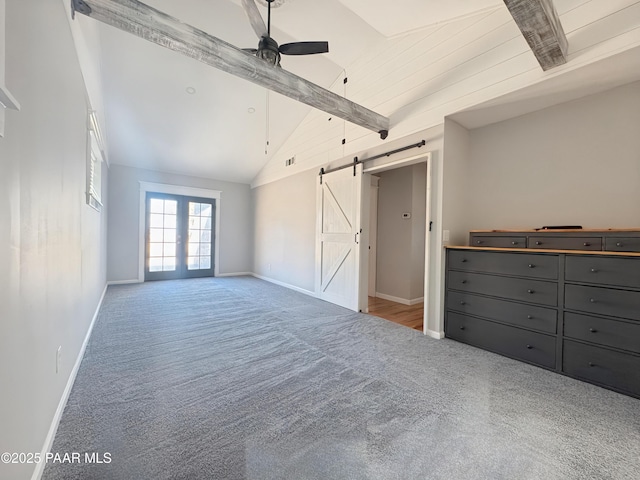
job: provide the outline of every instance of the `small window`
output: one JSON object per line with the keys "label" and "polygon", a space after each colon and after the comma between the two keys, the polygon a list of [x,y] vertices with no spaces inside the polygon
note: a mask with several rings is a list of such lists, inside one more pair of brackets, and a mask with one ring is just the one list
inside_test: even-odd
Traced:
{"label": "small window", "polygon": [[0,0],[0,137],[4,137],[5,117],[5,109],[20,110],[20,106],[18,102],[9,91],[5,85],[5,0]]}
{"label": "small window", "polygon": [[102,193],[101,189],[102,183],[102,172],[104,157],[101,138],[96,117],[95,112],[90,112],[89,119],[89,148],[87,166],[87,204],[100,212],[102,205]]}

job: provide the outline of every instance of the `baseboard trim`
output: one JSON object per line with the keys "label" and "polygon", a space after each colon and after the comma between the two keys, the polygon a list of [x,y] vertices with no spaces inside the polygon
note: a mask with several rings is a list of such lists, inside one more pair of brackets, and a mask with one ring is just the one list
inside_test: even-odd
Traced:
{"label": "baseboard trim", "polygon": [[[89,340],[103,302],[109,283],[107,283],[104,288],[80,350],[78,354],[73,368],[71,372],[55,413],[47,435],[44,442],[41,453],[41,458],[45,458],[50,451],[63,413],[78,372]],[[46,462],[42,461],[36,464],[36,467],[32,475],[31,480],[40,480],[46,466]]]}
{"label": "baseboard trim", "polygon": [[133,284],[138,283],[143,283],[141,280],[137,279],[133,279],[132,280],[128,280],[108,281],[106,286],[115,285]]}
{"label": "baseboard trim", "polygon": [[217,278],[224,277],[228,277],[247,276],[253,276],[253,273],[249,272],[236,272],[234,273],[229,273],[217,274],[216,276]]}
{"label": "baseboard trim", "polygon": [[425,334],[426,332],[426,335],[432,338],[437,339],[439,340],[444,338],[445,337],[444,332],[440,332],[431,330],[430,329],[426,329]]}
{"label": "baseboard trim", "polygon": [[318,298],[315,292],[311,291],[283,282],[267,277],[255,273],[251,273],[252,276],[259,279],[296,291],[313,297]]}
{"label": "baseboard trim", "polygon": [[420,303],[424,301],[424,297],[420,297],[415,299],[406,299],[385,294],[384,293],[376,292],[376,297],[409,306],[414,305]]}

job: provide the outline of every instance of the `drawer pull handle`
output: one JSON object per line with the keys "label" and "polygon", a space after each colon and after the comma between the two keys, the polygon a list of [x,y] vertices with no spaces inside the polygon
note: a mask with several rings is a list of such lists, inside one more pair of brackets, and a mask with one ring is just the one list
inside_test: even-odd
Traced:
{"label": "drawer pull handle", "polygon": [[534,292],[534,290],[530,289],[529,289],[526,291],[530,294],[533,294]]}
{"label": "drawer pull handle", "polygon": [[527,319],[533,319],[533,316],[531,315],[527,315]]}
{"label": "drawer pull handle", "polygon": [[590,297],[590,302],[593,303],[597,303],[596,300],[597,299],[591,298]]}
{"label": "drawer pull handle", "polygon": [[460,305],[464,305],[467,303],[464,301],[460,301]]}
{"label": "drawer pull handle", "polygon": [[477,240],[476,243],[477,244],[479,245],[483,243],[483,241],[479,240]]}
{"label": "drawer pull handle", "polygon": [[467,261],[467,259],[463,258],[461,261],[462,263],[466,263]]}
{"label": "drawer pull handle", "polygon": [[462,280],[461,282],[462,284],[466,284],[467,282],[467,280]]}
{"label": "drawer pull handle", "polygon": [[519,243],[515,241],[512,241],[511,243],[512,245],[516,245]]}
{"label": "drawer pull handle", "polygon": [[591,333],[597,333],[598,330],[593,328],[591,328],[589,329]]}
{"label": "drawer pull handle", "polygon": [[623,243],[621,242],[617,242],[616,245],[618,247],[622,247],[623,245]]}
{"label": "drawer pull handle", "polygon": [[595,268],[591,268],[590,270],[592,273],[596,273],[599,271]]}
{"label": "drawer pull handle", "polygon": [[465,330],[465,326],[460,326],[460,330]]}
{"label": "drawer pull handle", "polygon": [[533,346],[528,344],[527,346],[526,344],[526,348],[528,349],[532,349],[533,347]]}
{"label": "drawer pull handle", "polygon": [[530,264],[529,263],[528,268],[535,268],[535,265],[534,264]]}
{"label": "drawer pull handle", "polygon": [[586,246],[591,246],[591,243],[589,242],[584,242],[583,245]]}
{"label": "drawer pull handle", "polygon": [[596,365],[594,363],[590,362],[587,364],[591,367],[595,367]]}
{"label": "drawer pull handle", "polygon": [[540,241],[536,241],[535,244],[538,245],[542,245],[542,242]]}

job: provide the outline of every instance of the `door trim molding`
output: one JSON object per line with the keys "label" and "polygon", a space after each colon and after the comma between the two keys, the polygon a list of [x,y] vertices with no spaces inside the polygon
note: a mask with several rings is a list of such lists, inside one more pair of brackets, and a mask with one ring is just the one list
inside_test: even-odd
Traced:
{"label": "door trim molding", "polygon": [[139,181],[140,189],[139,216],[139,227],[138,240],[139,244],[138,263],[138,282],[144,282],[145,248],[146,199],[147,192],[169,194],[204,198],[216,200],[215,230],[214,235],[215,240],[214,245],[214,276],[219,276],[219,255],[220,233],[221,201],[222,191],[177,185]]}

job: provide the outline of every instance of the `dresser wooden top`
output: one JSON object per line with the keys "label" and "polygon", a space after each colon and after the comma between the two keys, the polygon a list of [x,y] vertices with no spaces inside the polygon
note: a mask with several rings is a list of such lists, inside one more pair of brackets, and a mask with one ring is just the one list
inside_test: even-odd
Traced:
{"label": "dresser wooden top", "polygon": [[640,228],[627,228],[623,229],[609,228],[607,229],[500,229],[478,230],[471,230],[470,233],[544,233],[551,233],[555,232],[562,233],[620,233],[622,234],[626,232],[633,233],[640,233]]}
{"label": "dresser wooden top", "polygon": [[470,250],[481,251],[513,252],[520,252],[532,254],[539,253],[565,254],[580,255],[616,256],[631,257],[640,257],[640,252],[626,252],[604,251],[570,250],[548,249],[512,248],[482,247],[466,246],[445,246],[446,249]]}

